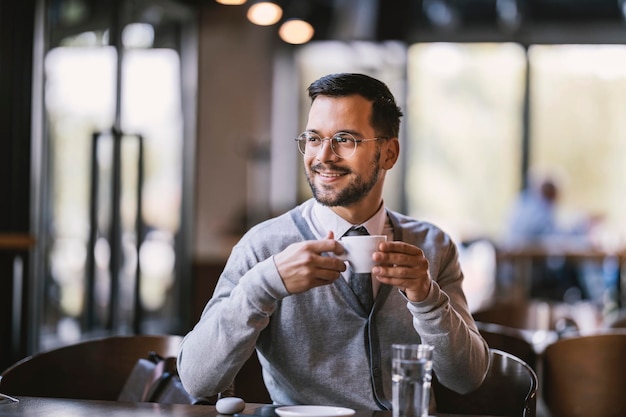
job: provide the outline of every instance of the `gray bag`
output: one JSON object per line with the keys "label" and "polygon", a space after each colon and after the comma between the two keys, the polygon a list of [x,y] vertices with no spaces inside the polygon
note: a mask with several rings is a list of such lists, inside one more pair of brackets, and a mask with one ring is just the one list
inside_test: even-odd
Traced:
{"label": "gray bag", "polygon": [[197,398],[190,395],[184,388],[181,382],[176,369],[176,358],[172,357],[164,358],[154,352],[149,352],[147,359],[140,358],[129,375],[118,397],[118,401],[135,402],[151,402],[171,404],[209,404],[214,405],[217,399],[217,396],[206,398]]}

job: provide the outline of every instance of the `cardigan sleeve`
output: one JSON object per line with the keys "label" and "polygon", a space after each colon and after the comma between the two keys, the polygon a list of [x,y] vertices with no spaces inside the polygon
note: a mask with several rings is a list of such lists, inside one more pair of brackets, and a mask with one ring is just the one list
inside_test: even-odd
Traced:
{"label": "cardigan sleeve", "polygon": [[198,322],[182,341],[178,356],[178,369],[182,383],[187,391],[194,396],[212,396],[224,390],[231,384],[239,370],[254,351],[256,342],[262,330],[266,328],[279,300],[289,295],[278,272],[271,255],[277,248],[260,248],[249,242],[255,242],[255,236],[263,230],[253,228],[234,248],[222,274],[219,279],[213,295],[207,304]]}
{"label": "cardigan sleeve", "polygon": [[432,225],[420,223],[415,240],[429,261],[429,271],[432,279],[430,292],[426,298],[420,302],[411,302],[407,299],[407,306],[413,317],[413,325],[423,342],[435,346],[433,362],[433,369],[441,383],[451,389],[460,393],[466,393],[476,389],[482,382],[489,367],[489,347],[480,334],[471,314],[463,291],[462,284],[464,278],[458,258],[458,252],[455,244],[447,234]]}

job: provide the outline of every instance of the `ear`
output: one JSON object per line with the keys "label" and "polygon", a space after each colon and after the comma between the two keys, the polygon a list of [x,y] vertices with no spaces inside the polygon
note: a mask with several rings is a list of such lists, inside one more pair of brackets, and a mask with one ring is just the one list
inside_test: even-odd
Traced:
{"label": "ear", "polygon": [[384,141],[381,154],[381,164],[383,169],[388,170],[392,168],[398,160],[400,148],[399,142],[398,138],[391,138]]}

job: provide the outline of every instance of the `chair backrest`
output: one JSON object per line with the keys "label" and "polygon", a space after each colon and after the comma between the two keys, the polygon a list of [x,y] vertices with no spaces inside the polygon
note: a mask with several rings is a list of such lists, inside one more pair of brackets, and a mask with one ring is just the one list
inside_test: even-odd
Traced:
{"label": "chair backrest", "polygon": [[542,394],[547,408],[553,417],[563,417],[592,416],[613,417],[624,416],[626,412],[626,332],[616,329],[606,332],[561,339],[548,346],[544,351],[542,368],[543,382]]}
{"label": "chair backrest", "polygon": [[242,398],[247,402],[267,404],[273,403],[264,383],[262,373],[262,369],[256,353],[253,353],[250,357],[244,364],[236,376],[233,386],[233,395]]}
{"label": "chair backrest", "polygon": [[0,377],[0,392],[11,395],[104,400],[116,400],[128,376],[139,359],[148,357],[149,352],[153,351],[164,357],[175,356],[183,336],[165,335],[141,336],[117,336],[91,340],[33,355],[18,362],[4,371]]}
{"label": "chair backrest", "polygon": [[486,341],[490,348],[497,349],[511,354],[522,360],[536,371],[538,354],[536,349],[531,339],[532,337],[523,330],[497,324],[491,323],[475,322],[480,333]]}
{"label": "chair backrest", "polygon": [[537,376],[530,366],[516,356],[496,349],[490,349],[491,360],[488,372],[481,386],[476,390],[467,394],[459,394],[443,386],[435,379],[432,385],[438,412],[460,414],[492,415],[516,417],[534,417],[536,413],[536,399],[538,383]]}
{"label": "chair backrest", "polygon": [[585,332],[598,328],[604,320],[603,312],[594,303],[587,301],[582,301],[574,303],[570,303],[555,301],[547,301],[532,299],[511,301],[498,301],[473,312],[473,316],[476,321],[499,324],[515,328],[537,331],[555,331],[559,333],[565,333],[573,330]]}
{"label": "chair backrest", "polygon": [[499,302],[483,308],[472,313],[474,320],[489,323],[493,323],[519,329],[538,330],[555,330],[558,322],[564,319],[575,322],[570,312],[571,306],[564,303],[540,301],[534,300],[522,300],[524,301],[504,302]]}

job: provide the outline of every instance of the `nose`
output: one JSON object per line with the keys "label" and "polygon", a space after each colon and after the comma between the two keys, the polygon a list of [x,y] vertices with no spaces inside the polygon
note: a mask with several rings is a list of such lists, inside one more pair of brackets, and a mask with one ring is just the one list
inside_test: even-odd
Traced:
{"label": "nose", "polygon": [[331,141],[330,137],[322,140],[322,143],[318,152],[316,156],[316,159],[321,162],[335,159],[337,157],[332,149]]}

